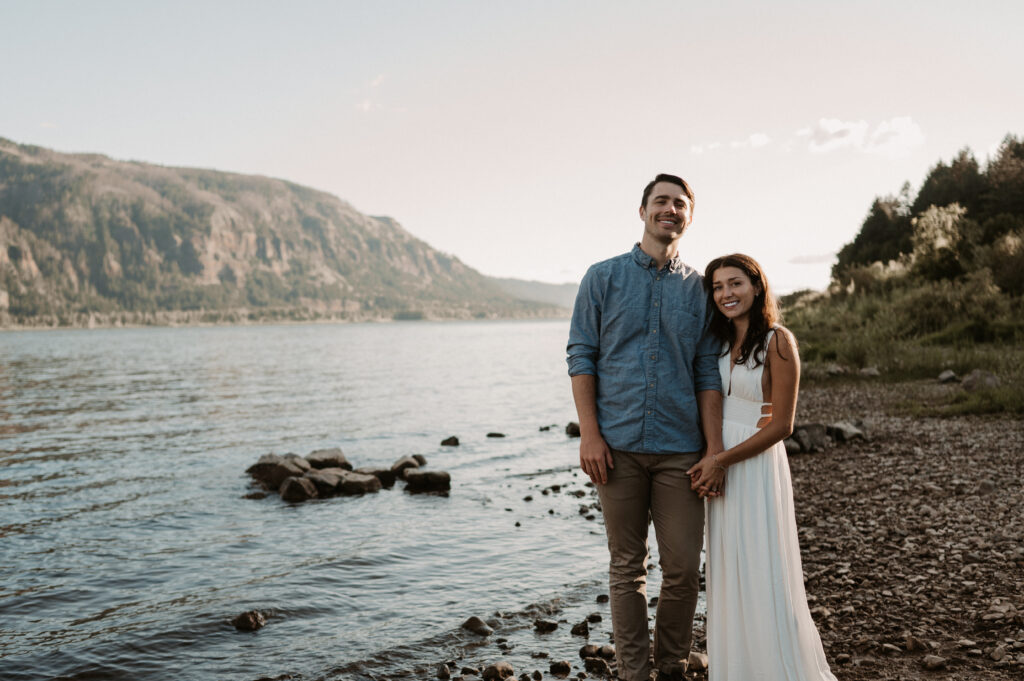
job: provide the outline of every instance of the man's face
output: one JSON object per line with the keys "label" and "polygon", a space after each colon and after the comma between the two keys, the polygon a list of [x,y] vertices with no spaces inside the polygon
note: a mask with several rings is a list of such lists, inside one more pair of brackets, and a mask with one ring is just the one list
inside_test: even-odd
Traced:
{"label": "man's face", "polygon": [[670,243],[679,239],[692,219],[692,206],[682,187],[670,182],[659,182],[653,188],[645,206],[640,208],[640,216],[645,224],[645,232],[660,243]]}

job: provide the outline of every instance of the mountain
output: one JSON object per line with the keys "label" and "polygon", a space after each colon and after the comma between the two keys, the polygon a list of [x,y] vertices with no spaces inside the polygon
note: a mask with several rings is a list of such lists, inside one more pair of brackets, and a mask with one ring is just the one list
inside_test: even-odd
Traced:
{"label": "mountain", "polygon": [[119,161],[97,154],[66,154],[0,139],[0,323],[7,325],[78,325],[100,323],[230,322],[272,319],[341,319],[352,320],[561,316],[566,312],[552,303],[521,299],[497,282],[419,240],[390,218],[366,216],[333,195],[277,179],[208,170]]}
{"label": "mountain", "polygon": [[578,289],[578,283],[551,284],[537,281],[508,278],[493,278],[492,280],[505,292],[519,299],[547,303],[571,310],[574,305]]}

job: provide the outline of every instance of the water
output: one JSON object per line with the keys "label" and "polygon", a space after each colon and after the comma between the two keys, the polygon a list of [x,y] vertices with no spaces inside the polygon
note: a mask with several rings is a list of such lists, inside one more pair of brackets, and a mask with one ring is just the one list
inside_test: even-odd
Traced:
{"label": "water", "polygon": [[[414,323],[8,332],[0,340],[0,679],[249,679],[286,674],[299,679],[388,678],[416,675],[443,660],[482,663],[501,654],[522,668],[540,650],[570,658],[582,641],[567,636],[540,638],[529,629],[534,616],[544,611],[569,621],[596,609],[593,596],[603,590],[607,557],[600,517],[587,521],[578,508],[594,500],[575,471],[578,442],[565,437],[564,424],[575,417],[564,361],[566,321]],[[253,489],[243,471],[263,453],[308,452],[340,445],[353,465],[388,465],[403,455],[424,454],[430,468],[450,471],[453,488],[450,496],[408,495],[400,484],[376,494],[288,505],[274,495],[259,500],[244,498]],[[496,636],[484,644],[458,627],[469,615],[491,617],[498,611]],[[230,618],[250,608],[268,613],[268,625],[254,634],[235,631]],[[591,640],[603,644],[611,627],[604,618]],[[455,434],[460,447],[440,447],[442,438]]]}

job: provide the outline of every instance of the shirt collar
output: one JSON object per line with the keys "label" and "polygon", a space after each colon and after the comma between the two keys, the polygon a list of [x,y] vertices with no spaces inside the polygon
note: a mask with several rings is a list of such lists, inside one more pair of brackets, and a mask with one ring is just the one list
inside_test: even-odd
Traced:
{"label": "shirt collar", "polygon": [[[648,269],[656,266],[655,260],[640,248],[640,243],[638,242],[633,245],[632,254],[633,260],[643,268]],[[671,272],[676,272],[684,270],[685,266],[681,259],[678,251],[666,264],[667,269]]]}

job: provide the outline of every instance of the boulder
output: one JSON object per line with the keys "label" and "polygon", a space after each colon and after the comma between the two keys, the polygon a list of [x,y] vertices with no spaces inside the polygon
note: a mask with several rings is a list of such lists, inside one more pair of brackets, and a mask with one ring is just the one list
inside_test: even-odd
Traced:
{"label": "boulder", "polygon": [[819,452],[824,450],[830,442],[825,425],[818,423],[797,425],[794,429],[792,436],[800,445],[803,452]]}
{"label": "boulder", "polygon": [[451,672],[449,666],[445,663],[440,663],[437,668],[436,677],[442,681],[446,681],[451,678]]}
{"label": "boulder", "polygon": [[946,666],[946,659],[940,656],[930,654],[923,657],[922,664],[925,669],[931,671],[943,670]]}
{"label": "boulder", "polygon": [[318,497],[317,488],[313,481],[304,477],[288,477],[281,485],[279,492],[282,499],[289,502],[301,502]]}
{"label": "boulder", "polygon": [[1001,383],[1000,379],[993,373],[979,369],[975,369],[968,374],[963,380],[961,384],[964,390],[968,392],[975,392],[980,390],[998,388]]}
{"label": "boulder", "polygon": [[826,429],[827,434],[834,440],[841,443],[849,442],[855,439],[865,439],[864,433],[852,423],[845,421],[839,421],[828,426]]}
{"label": "boulder", "polygon": [[410,456],[399,458],[391,467],[391,471],[400,479],[404,479],[404,470],[411,468],[418,468],[420,464],[418,462],[414,457]]}
{"label": "boulder", "polygon": [[610,645],[602,645],[598,651],[598,655],[603,658],[610,660],[615,658],[615,649]]}
{"label": "boulder", "polygon": [[475,616],[470,616],[461,626],[462,628],[472,632],[481,636],[489,636],[494,630],[489,626],[480,618]]}
{"label": "boulder", "polygon": [[793,437],[790,437],[783,440],[784,445],[787,455],[793,455],[802,452],[802,448],[799,442]]}
{"label": "boulder", "polygon": [[585,659],[589,657],[599,657],[599,646],[591,644],[588,644],[581,647],[579,651],[579,655],[581,659]]}
{"label": "boulder", "polygon": [[275,454],[265,454],[252,466],[245,471],[268,489],[278,490],[286,478],[302,476],[306,470],[292,461]]}
{"label": "boulder", "polygon": [[561,660],[551,662],[549,668],[549,672],[554,675],[560,677],[567,677],[571,671],[571,666],[568,661]]}
{"label": "boulder", "polygon": [[504,433],[496,432],[491,432],[487,433],[486,437],[491,438],[502,438],[506,437]]}
{"label": "boulder", "polygon": [[448,437],[441,441],[441,446],[459,446],[459,441],[457,437],[453,435]]}
{"label": "boulder", "polygon": [[565,432],[569,437],[581,437],[580,427],[578,423],[574,422],[571,422],[566,425]]}
{"label": "boulder", "polygon": [[359,474],[366,475],[371,475],[379,479],[383,487],[390,488],[395,484],[396,478],[396,473],[389,468],[365,467],[361,467],[352,472]]}
{"label": "boulder", "polygon": [[304,472],[310,470],[312,467],[308,460],[294,453],[288,453],[282,456],[282,458],[287,461],[296,466]]}
{"label": "boulder", "polygon": [[382,487],[381,481],[375,476],[346,471],[346,473],[341,479],[337,487],[338,493],[346,495],[354,495],[378,492]]}
{"label": "boulder", "polygon": [[870,367],[865,367],[859,370],[859,372],[862,376],[871,377],[880,377],[881,374],[878,368],[874,366],[868,366]]}
{"label": "boulder", "polygon": [[411,456],[417,463],[420,467],[427,465],[427,460],[425,456],[421,454],[415,454]]}
{"label": "boulder", "polygon": [[442,492],[450,490],[451,485],[449,473],[442,471],[424,471],[414,468],[410,468],[405,471],[406,490],[410,492]]}
{"label": "boulder", "polygon": [[482,678],[486,681],[499,681],[514,676],[514,671],[511,665],[507,662],[502,661],[485,667],[482,673]]}
{"label": "boulder", "polygon": [[589,673],[601,677],[608,677],[612,676],[612,671],[608,663],[605,659],[598,657],[589,657],[584,659],[584,668]]}
{"label": "boulder", "polygon": [[954,371],[948,369],[943,371],[938,375],[937,379],[941,384],[957,382],[960,380]]}
{"label": "boulder", "polygon": [[844,375],[848,372],[846,368],[836,363],[831,363],[826,366],[825,371],[830,376],[839,376]]}
{"label": "boulder", "polygon": [[549,633],[556,630],[558,626],[557,622],[551,620],[537,619],[534,623],[534,629],[540,633]]}
{"label": "boulder", "polygon": [[354,468],[347,459],[340,448],[327,448],[313,451],[306,457],[312,468],[320,469],[331,468],[339,468],[350,471]]}
{"label": "boulder", "polygon": [[335,494],[343,476],[347,472],[343,469],[337,468],[319,470],[314,468],[303,475],[304,478],[312,481],[316,488],[319,497],[327,497]]}
{"label": "boulder", "polygon": [[574,625],[571,629],[571,634],[573,635],[586,637],[589,636],[589,625],[586,619]]}
{"label": "boulder", "polygon": [[261,612],[256,610],[252,610],[240,614],[232,620],[232,624],[240,631],[255,631],[265,626],[266,622],[265,616]]}

